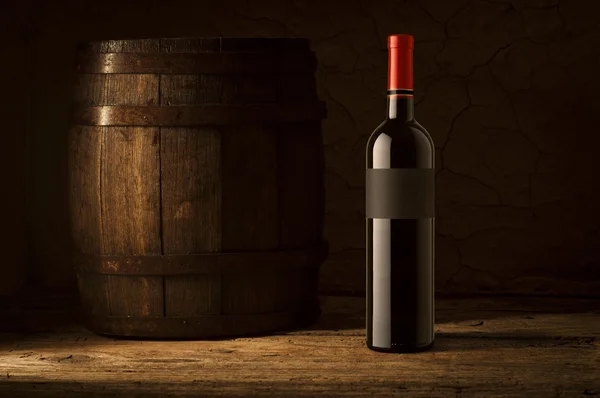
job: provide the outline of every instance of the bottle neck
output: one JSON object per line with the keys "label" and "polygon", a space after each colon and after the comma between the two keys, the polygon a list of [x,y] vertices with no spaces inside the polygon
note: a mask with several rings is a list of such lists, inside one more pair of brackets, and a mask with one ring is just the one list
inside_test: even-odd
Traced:
{"label": "bottle neck", "polygon": [[410,121],[414,119],[414,99],[411,95],[410,97],[406,96],[388,95],[387,104],[387,119],[396,119],[399,121]]}
{"label": "bottle neck", "polygon": [[388,84],[387,88],[388,106],[387,118],[403,121],[409,121],[414,119],[413,77],[413,41],[412,37],[405,35],[400,35],[396,36],[391,36],[388,40]]}

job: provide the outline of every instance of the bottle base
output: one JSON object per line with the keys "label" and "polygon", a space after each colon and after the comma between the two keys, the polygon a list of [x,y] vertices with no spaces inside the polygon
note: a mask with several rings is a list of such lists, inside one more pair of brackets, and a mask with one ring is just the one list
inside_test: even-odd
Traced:
{"label": "bottle base", "polygon": [[367,347],[372,350],[377,352],[390,353],[413,353],[426,351],[430,349],[434,346],[434,340],[430,341],[432,342],[423,345],[403,344],[392,344],[392,347],[390,348],[377,347],[367,342]]}

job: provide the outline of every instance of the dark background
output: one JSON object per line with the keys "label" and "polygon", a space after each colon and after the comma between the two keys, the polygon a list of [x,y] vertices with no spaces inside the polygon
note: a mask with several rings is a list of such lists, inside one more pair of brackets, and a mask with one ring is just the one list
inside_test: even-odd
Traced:
{"label": "dark background", "polygon": [[570,295],[600,295],[600,201],[598,156],[600,115],[600,2],[591,0],[501,0],[319,1],[297,0],[263,1],[198,1],[190,4],[174,1],[116,2],[28,1],[2,3],[2,58],[2,158],[4,257],[0,267],[0,295],[9,295],[25,285],[73,289],[75,278],[68,258],[71,249],[67,205],[67,139],[69,108],[73,87],[76,44],[82,40],[190,36],[307,37],[320,62],[317,77],[319,97],[327,103],[329,117],[323,124],[327,198],[325,232],[332,252],[322,268],[321,290],[362,294],[364,287],[364,149],[368,135],[384,117],[387,62],[386,36],[395,32],[415,35],[416,118],[431,132],[437,147],[437,290],[442,293],[472,293],[483,292]]}

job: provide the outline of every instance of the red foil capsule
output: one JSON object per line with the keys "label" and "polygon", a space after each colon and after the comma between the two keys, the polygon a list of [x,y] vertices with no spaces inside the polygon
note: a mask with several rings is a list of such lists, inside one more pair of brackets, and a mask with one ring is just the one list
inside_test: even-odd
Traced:
{"label": "red foil capsule", "polygon": [[413,56],[414,40],[413,36],[404,34],[397,34],[388,36],[388,90],[413,90]]}

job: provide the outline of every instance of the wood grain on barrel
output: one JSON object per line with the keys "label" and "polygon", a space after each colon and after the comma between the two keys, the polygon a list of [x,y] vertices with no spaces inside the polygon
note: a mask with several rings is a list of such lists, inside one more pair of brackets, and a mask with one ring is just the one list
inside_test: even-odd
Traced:
{"label": "wood grain on barrel", "polygon": [[[161,128],[161,178],[163,249],[163,254],[217,252],[221,248],[221,190],[220,139],[217,129],[208,128]],[[218,273],[181,276],[164,276],[165,316],[171,317],[200,316],[208,313],[219,314],[221,310],[221,278]]]}
{"label": "wood grain on barrel", "polygon": [[116,127],[106,127],[103,132],[101,176],[102,220],[103,254],[161,254],[160,225],[160,181],[158,128]]}
{"label": "wood grain on barrel", "polygon": [[78,76],[76,94],[75,100],[78,105],[93,106],[138,105],[154,105],[158,104],[159,99],[159,76],[154,74],[83,74]]}
{"label": "wood grain on barrel", "polygon": [[314,74],[314,58],[305,40],[191,38],[94,42],[82,46],[72,128],[72,214],[77,250],[84,253],[75,256],[82,302],[87,311],[87,325],[103,334],[155,337],[214,337],[265,332],[313,323],[319,311],[316,296],[318,269],[327,247],[322,242],[323,167],[320,122],[324,115],[324,106],[317,101]]}
{"label": "wood grain on barrel", "polygon": [[165,317],[191,317],[200,316],[208,314],[221,314],[221,302],[222,298],[221,277],[220,273],[214,273],[210,274],[203,274],[179,276],[171,276],[165,277]]}
{"label": "wood grain on barrel", "polygon": [[248,76],[238,75],[224,75],[222,83],[223,87],[221,102],[225,104],[243,104],[250,103],[254,104],[261,103],[270,103],[277,102],[277,81],[270,75],[265,74],[263,75]]}
{"label": "wood grain on barrel", "polygon": [[108,286],[110,297],[110,315],[117,316],[122,316],[159,317],[164,315],[163,278],[159,276],[139,277],[108,275]]}
{"label": "wood grain on barrel", "polygon": [[158,52],[160,49],[160,39],[132,39],[128,40],[114,40],[92,41],[82,44],[81,47],[82,51],[93,53],[121,53],[134,52],[138,53],[151,52]]}
{"label": "wood grain on barrel", "polygon": [[[293,277],[297,274],[293,270],[287,271],[283,271],[266,273],[259,272],[244,274],[227,273],[223,275],[223,314],[236,314],[259,313],[282,312],[290,308],[290,304],[294,297],[290,292],[297,281]],[[282,263],[282,268],[286,267]]]}
{"label": "wood grain on barrel", "polygon": [[173,254],[215,252],[221,249],[221,225],[222,221],[221,202],[221,167],[220,160],[221,146],[219,132],[212,128],[161,128],[161,177],[163,254]]}
{"label": "wood grain on barrel", "polygon": [[162,106],[181,105],[195,105],[215,103],[220,103],[222,88],[222,77],[218,75],[167,75],[165,74],[160,76],[160,102]]}
{"label": "wood grain on barrel", "polygon": [[70,158],[69,169],[72,189],[70,190],[71,212],[70,220],[73,240],[78,251],[85,253],[100,253],[102,249],[101,204],[100,178],[102,127],[86,126],[74,126],[70,131]]}
{"label": "wood grain on barrel", "polygon": [[160,40],[160,48],[161,52],[186,53],[220,52],[221,38],[164,38]]}
{"label": "wood grain on barrel", "polygon": [[282,104],[274,103],[266,104],[233,104],[226,106],[219,104],[208,104],[197,106],[107,106],[75,108],[73,119],[76,124],[110,126],[130,126],[167,127],[230,126],[234,125],[253,126],[302,123],[317,120],[325,116],[324,107],[319,103]]}
{"label": "wood grain on barrel", "polygon": [[78,58],[78,70],[82,73],[134,74],[218,74],[262,76],[296,76],[300,74],[313,73],[315,69],[315,56],[304,54],[297,54],[293,56],[223,53],[200,53],[194,54],[164,53],[159,54],[147,53],[108,53],[106,54],[80,54]]}
{"label": "wood grain on barrel", "polygon": [[110,308],[111,294],[109,290],[109,275],[103,275],[83,273],[78,273],[77,277],[80,299],[81,303],[88,313],[88,316],[106,316],[111,314]]}
{"label": "wood grain on barrel", "polygon": [[278,248],[278,203],[277,180],[277,132],[265,126],[234,126],[221,129],[222,155],[222,251],[273,250]]}
{"label": "wood grain on barrel", "polygon": [[[103,254],[161,254],[160,197],[159,128],[115,127],[105,127],[103,133],[101,180]],[[127,316],[163,316],[163,277],[133,277],[111,275],[106,277],[110,296],[110,314]]]}

